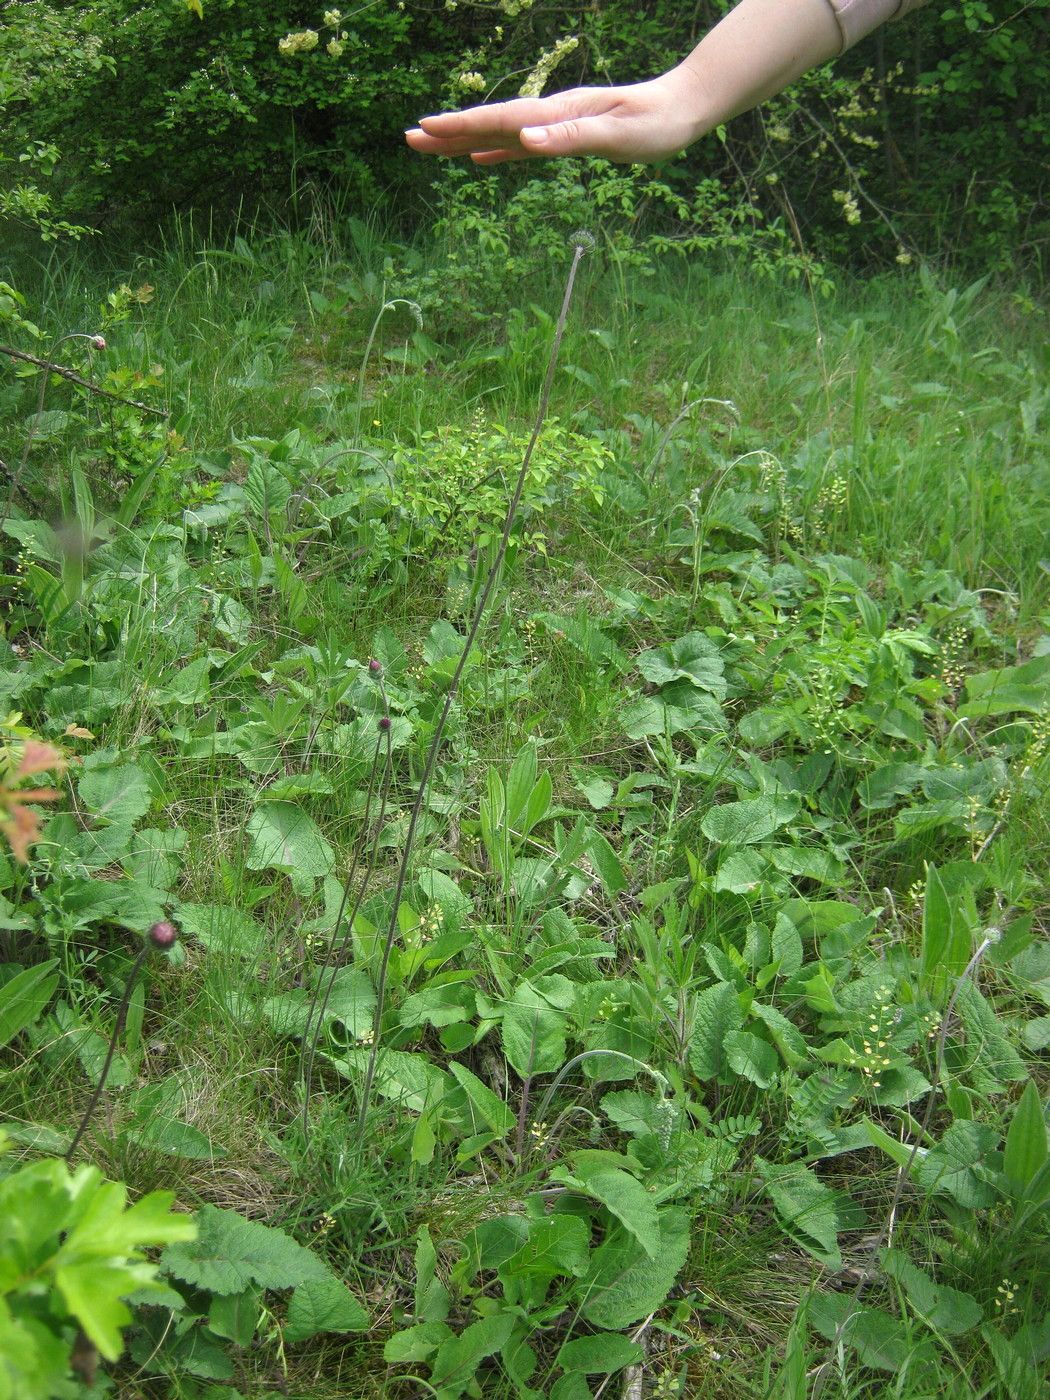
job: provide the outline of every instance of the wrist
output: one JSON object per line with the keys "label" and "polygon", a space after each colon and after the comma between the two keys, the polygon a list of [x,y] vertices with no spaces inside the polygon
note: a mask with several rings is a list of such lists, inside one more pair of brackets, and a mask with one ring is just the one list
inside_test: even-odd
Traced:
{"label": "wrist", "polygon": [[728,117],[729,113],[720,110],[713,84],[704,78],[703,65],[695,62],[695,54],[653,81],[661,88],[664,102],[674,124],[683,128],[686,133],[682,145],[689,145],[711,131]]}

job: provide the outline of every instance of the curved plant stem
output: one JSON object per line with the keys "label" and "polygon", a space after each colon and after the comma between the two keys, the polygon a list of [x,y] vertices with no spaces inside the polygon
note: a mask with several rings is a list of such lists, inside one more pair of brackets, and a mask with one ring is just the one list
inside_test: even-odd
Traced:
{"label": "curved plant stem", "polygon": [[482,622],[489,599],[501,570],[534,451],[543,427],[579,262],[594,242],[590,235],[574,235],[575,247],[533,427],[507,508],[499,545],[477,600],[460,657],[451,679],[431,741],[411,811],[394,891],[389,922],[384,942],[376,990],[377,995],[371,1048],[360,1092],[357,1132],[359,1147],[363,1140],[378,1058],[390,957],[398,928],[398,914],[407,880],[414,840],[447,722],[464,671]]}
{"label": "curved plant stem", "polygon": [[388,727],[378,738],[367,791],[363,824],[363,838],[367,839],[381,753],[385,746],[382,765],[383,771],[379,784],[380,794],[375,836],[371,848],[369,862],[348,916],[347,908],[360,860],[360,847],[356,847],[350,870],[345,881],[340,904],[326,954],[318,975],[319,990],[328,972],[327,984],[319,1005],[316,997],[312,1001],[303,1035],[303,1041],[306,1052],[303,1071],[303,1131],[305,1143],[309,1147],[309,1106],[313,1069],[325,1016],[339,968],[334,954],[341,927],[352,929],[378,861],[378,845],[387,806],[391,773],[391,735]]}
{"label": "curved plant stem", "polygon": [[364,397],[365,379],[367,368],[378,329],[384,315],[400,306],[408,307],[418,328],[422,329],[422,314],[418,304],[408,299],[399,297],[383,303],[373,322],[366,345],[359,374],[358,392],[355,421],[355,437],[359,436]]}
{"label": "curved plant stem", "polygon": [[133,990],[140,971],[150,951],[150,943],[144,943],[128,975],[122,1000],[118,1009],[115,1025],[110,1038],[106,1056],[97,1084],[74,1137],[65,1154],[65,1161],[70,1162],[91,1120],[104,1089],[118,1042],[123,1030]]}

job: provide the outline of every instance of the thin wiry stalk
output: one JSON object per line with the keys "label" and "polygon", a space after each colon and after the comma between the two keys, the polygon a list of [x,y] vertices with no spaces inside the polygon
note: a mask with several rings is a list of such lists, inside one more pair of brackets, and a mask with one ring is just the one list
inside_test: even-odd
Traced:
{"label": "thin wiry stalk", "polygon": [[[305,1146],[309,1147],[309,1104],[314,1064],[326,1013],[339,969],[335,956],[335,950],[360,861],[361,845],[355,847],[351,868],[344,884],[336,919],[318,978],[319,990],[328,972],[327,984],[319,1004],[316,995],[311,1003],[302,1038],[306,1052],[303,1071],[303,1131]],[[347,930],[352,930],[378,861],[379,843],[387,806],[392,768],[392,744],[390,728],[388,724],[379,734],[368,784],[363,822],[363,838],[367,839],[381,753],[383,773],[379,783],[379,805],[374,837],[370,849],[369,862],[345,923]]]}
{"label": "thin wiry stalk", "polygon": [[364,397],[365,378],[372,349],[380,323],[387,312],[396,309],[399,305],[407,307],[418,329],[422,329],[423,322],[421,308],[413,301],[399,297],[383,303],[374,320],[366,345],[359,374],[358,393],[355,422],[355,436],[359,436]]}
{"label": "thin wiry stalk", "polygon": [[363,1141],[368,1111],[377,1067],[390,957],[398,928],[398,915],[407,879],[414,840],[447,722],[464,671],[482,622],[488,602],[502,567],[534,451],[543,427],[579,263],[584,253],[595,245],[590,234],[573,234],[574,251],[533,427],[508,505],[498,548],[476,603],[460,658],[453,673],[431,741],[409,818],[404,847],[399,865],[377,982],[372,1044],[360,1093],[357,1133],[359,1147]]}
{"label": "thin wiry stalk", "polygon": [[90,1123],[104,1089],[118,1042],[123,1031],[132,993],[140,971],[150,951],[150,944],[144,942],[128,975],[122,1000],[119,1007],[102,1069],[95,1089],[83,1115],[75,1135],[65,1154],[65,1162],[70,1162]]}

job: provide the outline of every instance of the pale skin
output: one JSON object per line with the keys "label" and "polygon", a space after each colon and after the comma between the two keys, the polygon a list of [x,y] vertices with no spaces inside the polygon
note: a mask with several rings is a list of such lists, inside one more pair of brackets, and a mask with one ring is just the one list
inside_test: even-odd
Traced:
{"label": "pale skin", "polygon": [[469,156],[480,165],[551,156],[598,156],[615,161],[649,163],[675,154],[722,123],[764,101],[805,72],[837,55],[841,46],[841,34],[828,0],[741,0],[680,64],[661,76],[638,83],[608,87],[582,87],[540,98],[523,98],[425,117],[405,134],[408,144],[418,152],[443,156]]}

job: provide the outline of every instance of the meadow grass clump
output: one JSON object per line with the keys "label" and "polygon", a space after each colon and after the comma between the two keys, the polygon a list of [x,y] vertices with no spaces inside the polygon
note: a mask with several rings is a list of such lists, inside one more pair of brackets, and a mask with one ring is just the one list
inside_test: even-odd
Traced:
{"label": "meadow grass clump", "polygon": [[[0,686],[4,831],[24,834],[25,861],[0,858],[0,1121],[15,1159],[86,1152],[139,1193],[174,1184],[201,1237],[159,1257],[164,1301],[136,1304],[113,1385],[155,1397],[229,1383],[247,1397],[280,1385],[293,1394],[691,1395],[1040,1394],[1046,1246],[1045,1012],[1048,753],[1047,430],[1036,319],[1009,287],[949,288],[912,270],[836,289],[823,301],[713,262],[607,277],[608,249],[567,305],[583,244],[576,243],[559,319],[543,309],[555,283],[481,324],[432,306],[443,261],[422,243],[398,260],[380,229],[344,241],[244,226],[224,245],[185,221],[158,250],[122,258],[113,244],[17,269],[41,325],[100,327],[99,387],[169,412],[165,425],[76,385],[27,379],[1,380],[0,459],[27,465],[2,527]],[[13,778],[30,739],[71,758],[46,799]],[[126,936],[179,928],[163,959]],[[431,271],[423,330],[401,317]],[[73,560],[54,521],[75,520],[85,546]]]}

